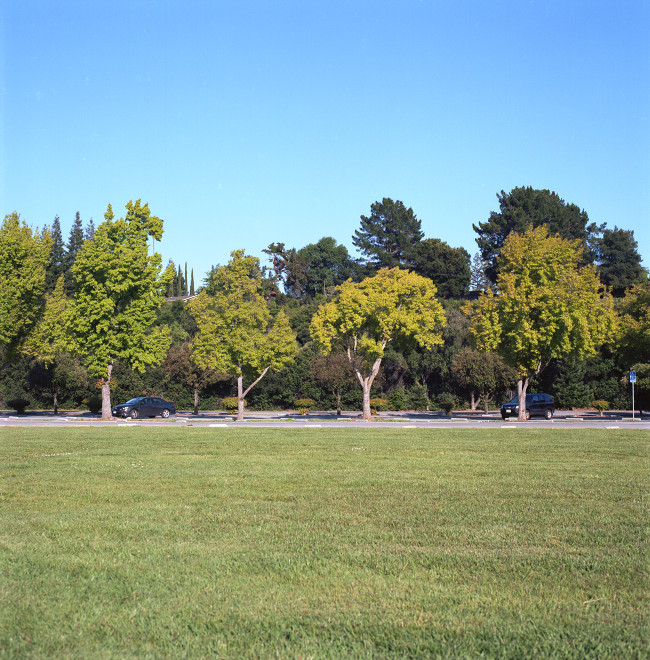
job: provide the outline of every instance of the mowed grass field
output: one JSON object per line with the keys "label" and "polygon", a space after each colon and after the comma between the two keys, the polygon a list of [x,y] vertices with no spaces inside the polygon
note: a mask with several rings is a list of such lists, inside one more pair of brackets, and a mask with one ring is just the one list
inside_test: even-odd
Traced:
{"label": "mowed grass field", "polygon": [[316,658],[349,657],[648,658],[648,522],[649,432],[629,430],[453,430],[373,429],[286,429],[146,428],[0,429],[0,656],[9,658],[250,657]]}

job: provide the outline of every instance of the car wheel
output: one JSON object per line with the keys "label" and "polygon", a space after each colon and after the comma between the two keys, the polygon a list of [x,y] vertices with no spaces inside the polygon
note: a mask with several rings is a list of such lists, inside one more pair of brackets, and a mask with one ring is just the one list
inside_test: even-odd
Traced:
{"label": "car wheel", "polygon": [[526,421],[529,421],[531,417],[531,415],[530,410],[526,410],[525,413],[525,417]]}
{"label": "car wheel", "polygon": [[163,409],[161,413],[162,418],[168,418],[170,415],[170,411],[167,409]]}
{"label": "car wheel", "polygon": [[507,415],[503,414],[502,415],[502,419],[504,422],[507,418]]}
{"label": "car wheel", "polygon": [[545,412],[544,416],[546,420],[548,420],[552,419],[553,415],[553,412],[549,409],[548,408]]}
{"label": "car wheel", "polygon": [[133,419],[137,419],[139,417],[139,413],[137,409],[133,409],[130,413],[130,417]]}

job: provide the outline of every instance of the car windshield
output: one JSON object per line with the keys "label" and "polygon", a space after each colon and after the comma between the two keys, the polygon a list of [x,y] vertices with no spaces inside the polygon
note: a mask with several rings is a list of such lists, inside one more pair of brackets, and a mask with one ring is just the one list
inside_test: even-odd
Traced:
{"label": "car windshield", "polygon": [[518,397],[516,396],[507,402],[507,404],[518,404]]}
{"label": "car windshield", "polygon": [[126,402],[126,404],[134,404],[140,402],[142,399],[142,397],[136,397]]}

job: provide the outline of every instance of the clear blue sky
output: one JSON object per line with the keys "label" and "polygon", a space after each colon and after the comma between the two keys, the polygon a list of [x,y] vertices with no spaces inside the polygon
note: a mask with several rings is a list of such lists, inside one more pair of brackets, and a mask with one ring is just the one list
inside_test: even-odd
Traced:
{"label": "clear blue sky", "polygon": [[645,265],[650,267],[650,3],[646,0],[475,0],[345,0],[157,0],[4,0],[0,6],[0,214],[18,211],[29,224],[43,226],[59,214],[65,239],[78,209],[83,220],[102,221],[108,202],[120,216],[127,200],[141,198],[166,224],[161,254],[194,270],[197,285],[212,264],[225,263],[235,248],[258,256],[271,241],[297,248],[331,235],[355,254],[350,238],[373,202],[385,197],[402,200],[421,220],[425,235],[477,252],[472,224],[486,219],[497,206],[496,192],[526,185],[554,190],[566,201],[584,207],[592,221],[634,230]]}

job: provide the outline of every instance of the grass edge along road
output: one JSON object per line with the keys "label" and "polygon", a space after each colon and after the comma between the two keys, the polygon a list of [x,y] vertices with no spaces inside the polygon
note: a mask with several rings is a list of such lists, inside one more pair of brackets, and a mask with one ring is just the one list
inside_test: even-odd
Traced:
{"label": "grass edge along road", "polygon": [[0,446],[0,654],[5,657],[342,657],[427,657],[434,656],[647,658],[647,533],[648,433],[634,430],[501,430],[337,429],[194,429],[123,428],[3,429]]}

